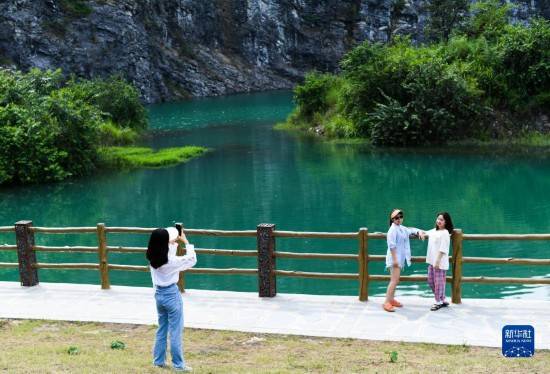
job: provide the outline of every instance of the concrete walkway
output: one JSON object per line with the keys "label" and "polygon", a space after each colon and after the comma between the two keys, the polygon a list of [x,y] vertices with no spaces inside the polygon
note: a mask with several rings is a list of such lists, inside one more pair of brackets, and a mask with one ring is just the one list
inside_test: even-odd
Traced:
{"label": "concrete walkway", "polygon": [[[187,290],[184,296],[185,327],[269,333],[413,342],[419,342],[500,347],[502,327],[509,324],[532,325],[535,329],[535,349],[550,349],[550,301],[509,299],[501,300],[464,299],[462,304],[434,312],[428,311],[433,299],[417,297],[402,297],[398,299],[406,305],[394,313],[384,312],[381,308],[382,298],[372,297],[364,304],[355,297],[347,296],[326,296],[282,294],[270,299],[260,298],[254,293],[196,290]],[[116,286],[109,290],[101,290],[98,285],[43,283],[35,287],[25,288],[14,282],[0,282],[0,318],[39,319],[147,324],[156,324],[156,314],[152,288]]]}

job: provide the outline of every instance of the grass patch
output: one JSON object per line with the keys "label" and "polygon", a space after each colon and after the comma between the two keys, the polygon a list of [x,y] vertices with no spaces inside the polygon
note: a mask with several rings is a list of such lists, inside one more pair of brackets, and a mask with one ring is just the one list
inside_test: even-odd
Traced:
{"label": "grass patch", "polygon": [[185,146],[187,147],[167,148],[156,151],[150,148],[144,147],[104,147],[99,150],[100,157],[102,165],[107,168],[119,169],[130,168],[154,168],[171,166],[188,161],[205,153],[208,149],[196,146]]}
{"label": "grass patch", "polygon": [[[544,373],[550,363],[550,350],[538,350],[534,357],[510,359],[503,357],[499,348],[467,347],[417,343],[385,342],[361,340],[246,333],[225,331],[186,329],[184,336],[185,357],[188,364],[198,373],[348,373],[371,372],[387,373],[406,372],[422,373],[429,372],[511,372]],[[153,368],[151,354],[156,326],[48,321],[7,320],[1,331],[3,348],[0,352],[0,370],[9,373],[159,373],[168,371]],[[111,349],[111,341],[125,341],[126,349]],[[76,347],[79,354],[68,354],[69,347]]]}

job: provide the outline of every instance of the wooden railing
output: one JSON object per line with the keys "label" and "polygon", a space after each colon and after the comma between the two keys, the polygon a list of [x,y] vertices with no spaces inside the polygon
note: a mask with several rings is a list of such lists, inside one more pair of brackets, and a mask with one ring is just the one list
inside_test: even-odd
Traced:
{"label": "wooden railing", "polygon": [[[340,279],[357,280],[359,300],[364,301],[368,300],[368,287],[370,281],[389,281],[390,275],[370,275],[368,267],[369,262],[385,262],[386,255],[368,255],[368,245],[370,240],[384,240],[387,234],[378,232],[370,233],[364,227],[355,232],[340,233],[336,232],[307,232],[277,231],[274,224],[259,224],[255,230],[234,231],[220,230],[185,229],[186,234],[204,236],[237,237],[257,237],[257,250],[216,249],[196,248],[198,254],[253,257],[258,257],[258,268],[191,268],[185,273],[212,274],[241,274],[258,276],[260,297],[272,297],[276,295],[276,276],[328,279]],[[93,227],[67,227],[63,228],[43,227],[33,227],[31,221],[19,221],[13,226],[0,226],[0,232],[15,232],[17,245],[0,245],[0,251],[18,251],[18,263],[0,262],[0,268],[18,267],[22,286],[33,286],[39,284],[38,269],[93,269],[99,271],[102,290],[110,288],[109,270],[126,271],[149,271],[148,266],[113,264],[108,262],[108,253],[145,253],[146,247],[108,246],[107,241],[107,234],[127,233],[150,234],[155,228],[125,227],[106,227],[102,222]],[[530,284],[550,284],[550,278],[529,278],[487,277],[483,276],[467,277],[461,276],[463,263],[541,265],[550,265],[550,259],[463,257],[463,240],[470,240],[550,240],[550,234],[464,234],[458,228],[452,236],[452,255],[450,259],[453,274],[446,279],[452,286],[452,303],[461,303],[461,283],[507,283]],[[358,244],[357,254],[327,253],[305,253],[276,251],[276,238],[356,239]],[[358,273],[334,273],[312,272],[276,269],[276,258],[310,259],[356,261],[358,265]],[[34,244],[35,233],[46,234],[93,233],[97,235],[97,246],[40,246]],[[98,263],[39,263],[36,259],[36,252],[94,252],[98,254]],[[411,282],[420,282],[428,280],[426,276],[402,276],[400,281]],[[178,284],[181,291],[185,290],[185,279],[182,271]],[[412,256],[412,262],[425,262],[425,256]],[[184,249],[180,247],[177,254],[183,254]]]}

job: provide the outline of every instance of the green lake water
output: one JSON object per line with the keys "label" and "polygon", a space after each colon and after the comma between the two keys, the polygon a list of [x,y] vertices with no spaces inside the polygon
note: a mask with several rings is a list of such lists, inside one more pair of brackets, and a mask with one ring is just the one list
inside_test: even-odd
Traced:
{"label": "green lake water", "polygon": [[[179,220],[188,228],[254,230],[259,223],[274,223],[279,230],[356,232],[362,226],[372,231],[387,231],[387,216],[392,208],[399,207],[405,211],[405,225],[428,229],[433,226],[436,211],[450,211],[457,227],[468,233],[550,233],[550,198],[550,158],[537,152],[479,152],[451,150],[373,150],[361,145],[334,144],[273,130],[273,124],[285,118],[293,107],[291,93],[282,91],[203,99],[149,106],[151,126],[155,130],[145,143],[154,147],[197,145],[212,148],[212,152],[190,162],[169,168],[107,173],[61,183],[0,189],[0,227],[28,218],[37,226],[95,226],[99,221],[114,226],[162,227]],[[527,242],[465,241],[464,256],[550,258],[550,242]],[[357,281],[288,278],[278,277],[277,292],[348,295],[357,295]],[[490,298],[517,297],[547,299],[550,295],[550,286],[494,285],[463,284],[463,296]],[[209,275],[188,274],[186,280],[187,288],[245,291],[257,291],[257,278],[253,276]],[[277,239],[277,250],[305,252],[357,253],[356,240]],[[550,266],[464,264],[464,276],[550,277]],[[281,269],[323,272],[357,272],[356,261],[279,259],[276,266]],[[98,271],[39,270],[40,281],[100,284]],[[220,238],[196,236],[189,239],[200,248],[256,249],[256,238]],[[36,243],[43,245],[96,245],[96,235],[56,235],[36,234]],[[256,259],[200,255],[197,267],[256,267]],[[110,271],[111,284],[150,286],[149,273]],[[64,254],[38,253],[39,262],[98,262],[95,254]],[[146,247],[147,235],[108,234],[108,244]],[[143,255],[110,253],[109,263],[146,265]],[[425,284],[401,283],[398,294],[431,296]],[[386,254],[385,241],[371,240],[368,245],[370,254]],[[18,281],[17,269],[0,269],[0,280]],[[380,295],[385,292],[386,282],[371,282],[370,295]],[[413,241],[413,255],[425,255],[427,242]],[[426,274],[426,264],[415,263],[404,274]],[[0,251],[0,262],[17,262],[16,252]],[[384,274],[383,262],[369,265],[370,274]],[[14,234],[0,234],[0,244],[15,244]]]}

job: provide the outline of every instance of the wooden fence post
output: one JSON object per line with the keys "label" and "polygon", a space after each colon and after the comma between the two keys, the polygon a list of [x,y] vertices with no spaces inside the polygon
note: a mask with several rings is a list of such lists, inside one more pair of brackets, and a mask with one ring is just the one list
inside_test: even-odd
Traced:
{"label": "wooden fence post", "polygon": [[462,269],[462,259],[463,255],[462,251],[463,235],[462,230],[456,228],[452,236],[452,244],[453,248],[452,259],[452,303],[459,304],[461,303],[461,291]]}
{"label": "wooden fence post", "polygon": [[[185,293],[185,273],[181,271],[179,273],[179,278],[177,283],[179,289],[181,293]],[[178,243],[177,253],[176,251],[177,256],[183,256],[184,254],[184,248],[181,243]],[[178,230],[182,230],[184,228],[183,227],[182,223],[176,223],[175,226]]]}
{"label": "wooden fence post", "polygon": [[259,285],[259,297],[272,297],[276,296],[276,278],[275,271],[276,267],[275,248],[275,237],[273,233],[275,226],[274,224],[259,224],[257,227],[258,275]]}
{"label": "wooden fence post", "polygon": [[20,221],[15,223],[15,228],[17,248],[19,266],[20,280],[21,285],[27,287],[37,285],[39,282],[37,269],[32,266],[36,263],[36,254],[33,248],[35,243],[34,240],[34,234],[31,229],[32,225],[32,221]]}
{"label": "wooden fence post", "polygon": [[360,228],[358,235],[359,247],[358,259],[359,269],[359,301],[368,301],[368,275],[368,228]]}
{"label": "wooden fence post", "polygon": [[98,223],[97,226],[98,249],[99,265],[101,285],[101,289],[110,289],[110,284],[108,264],[107,253],[106,232],[104,223]]}

